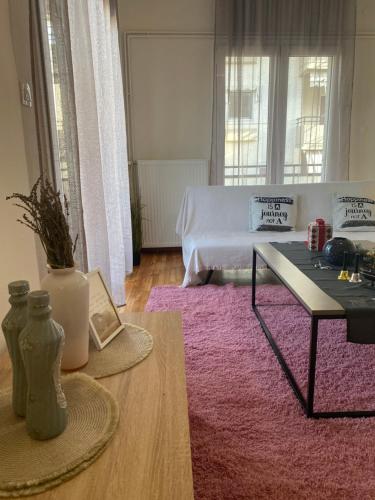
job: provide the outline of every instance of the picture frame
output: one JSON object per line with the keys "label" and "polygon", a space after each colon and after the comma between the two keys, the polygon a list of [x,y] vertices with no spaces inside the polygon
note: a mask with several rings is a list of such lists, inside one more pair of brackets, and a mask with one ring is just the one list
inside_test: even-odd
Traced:
{"label": "picture frame", "polygon": [[89,282],[89,322],[90,334],[97,349],[101,350],[109,343],[125,328],[121,321],[117,308],[113,300],[100,270],[96,269],[86,274]]}

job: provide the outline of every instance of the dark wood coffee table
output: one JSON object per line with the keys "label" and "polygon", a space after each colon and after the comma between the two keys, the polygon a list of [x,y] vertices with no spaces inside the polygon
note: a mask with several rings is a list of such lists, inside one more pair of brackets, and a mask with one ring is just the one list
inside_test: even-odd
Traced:
{"label": "dark wood coffee table", "polygon": [[[270,243],[254,244],[253,254],[252,277],[252,307],[269,342],[294,393],[301,405],[307,417],[322,418],[355,417],[370,417],[375,416],[375,410],[361,411],[340,411],[314,412],[314,397],[317,351],[318,328],[320,320],[333,319],[346,319],[345,309],[337,302],[323,291]],[[309,366],[308,375],[307,398],[305,398],[294,376],[261,314],[256,303],[256,265],[258,256],[266,263],[269,268],[295,297],[308,313],[311,319],[310,334]]]}

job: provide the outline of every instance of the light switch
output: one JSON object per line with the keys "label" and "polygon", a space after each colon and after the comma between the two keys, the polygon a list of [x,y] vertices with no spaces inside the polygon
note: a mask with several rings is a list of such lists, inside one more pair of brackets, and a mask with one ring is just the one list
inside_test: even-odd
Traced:
{"label": "light switch", "polygon": [[32,106],[32,94],[30,84],[27,82],[21,82],[21,100],[23,105],[31,108]]}

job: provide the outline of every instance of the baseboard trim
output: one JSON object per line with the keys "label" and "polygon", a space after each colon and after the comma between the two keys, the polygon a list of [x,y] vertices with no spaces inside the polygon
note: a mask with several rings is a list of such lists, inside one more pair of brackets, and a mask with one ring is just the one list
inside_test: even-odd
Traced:
{"label": "baseboard trim", "polygon": [[180,247],[160,247],[146,248],[142,248],[141,252],[142,254],[153,253],[170,253],[177,252],[182,253],[182,247],[178,246]]}

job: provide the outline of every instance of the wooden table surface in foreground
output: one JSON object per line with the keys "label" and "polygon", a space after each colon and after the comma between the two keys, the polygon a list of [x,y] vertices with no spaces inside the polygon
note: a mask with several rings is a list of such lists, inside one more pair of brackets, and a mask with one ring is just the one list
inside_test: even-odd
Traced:
{"label": "wooden table surface in foreground", "polygon": [[[123,373],[99,380],[118,400],[120,408],[120,420],[119,427],[104,453],[87,469],[72,479],[53,489],[29,498],[49,500],[105,500],[147,500],[151,499],[178,500],[193,499],[193,491],[189,429],[186,390],[184,352],[180,313],[162,313],[127,313],[122,315],[124,321],[142,326],[153,335],[154,347],[149,357],[138,365]],[[10,384],[10,370],[8,357],[5,353],[0,360],[0,390]]]}

